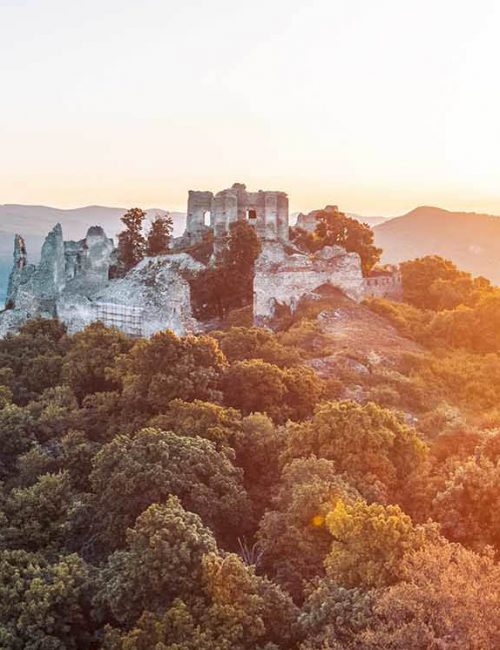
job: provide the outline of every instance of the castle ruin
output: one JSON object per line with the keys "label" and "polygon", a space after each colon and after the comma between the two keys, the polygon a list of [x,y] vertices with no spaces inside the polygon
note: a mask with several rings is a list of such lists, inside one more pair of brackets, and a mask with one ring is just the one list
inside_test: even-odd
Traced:
{"label": "castle ruin", "polygon": [[261,240],[276,241],[287,241],[289,229],[288,197],[286,193],[281,191],[266,191],[248,192],[245,185],[240,183],[234,183],[231,188],[220,191],[215,194],[209,191],[189,191],[187,211],[185,238],[192,245],[202,241],[204,234],[211,230],[216,241],[224,238],[229,231],[231,223],[241,220],[247,221],[253,225]]}
{"label": "castle ruin", "polygon": [[[204,325],[195,320],[192,313],[190,281],[208,267],[189,255],[190,249],[203,241],[207,234],[212,234],[215,253],[223,246],[231,224],[243,219],[254,227],[261,241],[262,251],[255,264],[253,313],[255,323],[263,327],[272,324],[277,308],[285,306],[293,312],[302,297],[314,294],[315,290],[326,285],[340,289],[351,299],[358,301],[367,296],[398,297],[401,290],[401,278],[397,268],[364,279],[359,255],[338,246],[327,246],[314,254],[303,252],[289,241],[288,198],[286,192],[268,191],[248,192],[244,184],[236,183],[230,188],[219,192],[189,191],[185,234],[174,242],[174,249],[168,254],[144,259],[121,278],[110,278],[110,271],[117,264],[117,251],[100,226],[90,227],[85,238],[79,241],[64,241],[60,224],[49,233],[43,245],[39,265],[30,264],[24,239],[16,234],[14,245],[14,261],[9,281],[5,310],[0,313],[0,337],[19,328],[29,318],[37,317],[58,318],[66,324],[70,333],[80,330],[92,322],[99,321],[133,336],[149,336],[160,330],[170,329],[180,335],[204,330]],[[209,265],[217,263],[217,256],[212,256]]]}

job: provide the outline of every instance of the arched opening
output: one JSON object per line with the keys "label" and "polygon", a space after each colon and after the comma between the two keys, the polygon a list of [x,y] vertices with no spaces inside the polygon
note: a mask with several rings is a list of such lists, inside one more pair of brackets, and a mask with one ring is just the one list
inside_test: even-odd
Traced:
{"label": "arched opening", "polygon": [[204,212],[204,224],[206,227],[210,227],[211,225],[211,211],[208,210]]}
{"label": "arched opening", "polygon": [[247,220],[252,224],[256,222],[257,217],[257,213],[255,209],[248,209],[247,212]]}

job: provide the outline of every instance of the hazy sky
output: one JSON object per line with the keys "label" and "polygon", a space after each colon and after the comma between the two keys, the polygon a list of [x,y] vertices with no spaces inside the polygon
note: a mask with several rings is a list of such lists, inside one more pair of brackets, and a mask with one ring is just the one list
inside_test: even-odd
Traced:
{"label": "hazy sky", "polygon": [[289,192],[292,209],[310,209],[330,203],[365,214],[400,214],[421,203],[500,213],[500,2],[493,0],[247,0],[0,0],[0,203],[40,203],[68,207],[85,204],[134,205],[184,209],[188,189],[222,189],[239,180],[252,189],[282,189]]}

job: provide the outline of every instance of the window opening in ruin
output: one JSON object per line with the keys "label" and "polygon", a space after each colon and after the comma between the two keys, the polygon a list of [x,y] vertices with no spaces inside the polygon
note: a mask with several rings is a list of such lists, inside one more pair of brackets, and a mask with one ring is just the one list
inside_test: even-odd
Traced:
{"label": "window opening in ruin", "polygon": [[204,216],[204,224],[205,226],[210,227],[211,225],[211,212],[209,211],[205,211]]}
{"label": "window opening in ruin", "polygon": [[257,214],[255,209],[249,209],[247,212],[247,218],[249,221],[253,221],[257,219]]}

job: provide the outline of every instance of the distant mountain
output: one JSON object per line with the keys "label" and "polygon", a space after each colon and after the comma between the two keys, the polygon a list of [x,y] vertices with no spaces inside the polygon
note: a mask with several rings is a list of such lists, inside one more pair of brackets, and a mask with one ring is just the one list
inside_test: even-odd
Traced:
{"label": "distant mountain", "polygon": [[434,207],[421,206],[402,216],[391,219],[374,227],[375,241],[384,251],[382,261],[386,263],[394,263],[427,255],[436,254],[451,260],[460,268],[473,274],[485,276],[495,283],[500,285],[500,217],[484,214],[460,212],[453,212]]}
{"label": "distant mountain", "polygon": [[[312,231],[314,230],[316,224],[315,217],[316,209],[306,215],[299,212],[295,212],[290,215],[290,225],[292,226],[299,225],[307,230]],[[381,216],[364,216],[354,213],[346,212],[346,216],[366,224],[372,228],[377,225],[383,223],[389,219],[389,218]],[[325,209],[330,208],[327,205]]]}
{"label": "distant mountain", "polygon": [[347,216],[361,222],[366,224],[372,228],[376,226],[389,220],[389,217],[377,216],[364,216],[353,213],[346,213]]}
{"label": "distant mountain", "polygon": [[[26,241],[29,260],[36,263],[39,257],[41,246],[46,235],[57,223],[61,223],[65,240],[79,240],[84,237],[88,228],[94,225],[101,225],[104,229],[108,236],[115,238],[121,229],[120,217],[126,212],[126,208],[121,208],[98,206],[90,206],[68,210],[42,206],[8,204],[0,206],[0,309],[4,300],[13,251],[13,240],[16,233],[22,234]],[[178,212],[171,212],[174,224],[174,236],[180,236],[184,230],[185,222],[185,214]],[[153,217],[157,214],[166,214],[165,209],[147,209],[148,217]]]}

